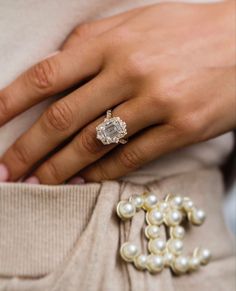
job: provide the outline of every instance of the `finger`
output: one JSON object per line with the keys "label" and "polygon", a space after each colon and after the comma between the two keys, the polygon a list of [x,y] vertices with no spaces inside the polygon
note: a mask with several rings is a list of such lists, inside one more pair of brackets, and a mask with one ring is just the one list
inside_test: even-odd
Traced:
{"label": "finger", "polygon": [[15,116],[43,100],[47,97],[62,91],[76,84],[82,80],[92,75],[95,75],[99,72],[102,65],[102,55],[103,48],[100,42],[96,42],[91,40],[91,41],[81,45],[79,48],[68,51],[63,51],[37,64],[24,73],[8,86],[0,91],[0,126],[8,121]]}
{"label": "finger", "polygon": [[136,15],[145,9],[144,7],[140,7],[142,8],[137,8],[117,15],[102,19],[83,24],[82,24],[75,28],[72,32],[68,37],[62,47],[63,49],[67,49],[72,47],[73,46],[78,46],[81,42],[86,41],[91,38],[95,37],[121,24],[125,21]]}
{"label": "finger", "polygon": [[[43,164],[40,168],[36,170],[35,174],[43,184],[59,184],[71,177],[79,171],[97,160],[116,147],[114,144],[104,145],[96,138],[96,126],[103,121],[103,117],[102,117],[87,126],[74,138],[72,142]],[[126,122],[128,130],[128,137],[130,137],[139,131],[146,127],[156,123],[156,116],[150,116],[150,112],[144,112],[140,115],[140,108],[143,103],[141,99],[133,99],[126,102],[116,108],[113,112],[113,116],[119,116],[122,120]],[[161,112],[158,117],[161,118]],[[123,145],[119,145],[119,147],[123,147]]]}
{"label": "finger", "polygon": [[1,162],[5,164],[9,170],[10,174],[10,180],[14,181],[28,172],[34,164],[35,164],[68,138],[87,124],[103,114],[106,109],[111,108],[123,101],[127,95],[127,90],[126,86],[120,87],[120,84],[115,75],[109,73],[111,82],[107,83],[107,73],[101,73],[94,79],[72,93],[68,96],[58,101],[51,106],[28,131],[21,136],[6,152],[1,159]]}
{"label": "finger", "polygon": [[156,126],[149,129],[145,132],[136,137],[123,146],[118,148],[111,153],[85,169],[78,174],[85,179],[86,182],[90,181],[97,182],[104,180],[110,180],[119,178],[131,172],[136,170],[150,161],[151,161],[184,145],[184,139],[180,138],[179,137],[174,128],[167,125]]}

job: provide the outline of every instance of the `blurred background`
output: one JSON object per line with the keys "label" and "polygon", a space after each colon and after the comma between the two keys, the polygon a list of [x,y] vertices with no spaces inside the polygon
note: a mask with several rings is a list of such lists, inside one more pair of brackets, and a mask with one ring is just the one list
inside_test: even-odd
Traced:
{"label": "blurred background", "polygon": [[235,181],[233,185],[227,194],[224,206],[224,212],[226,221],[229,227],[233,232],[236,236],[236,183]]}
{"label": "blurred background", "polygon": [[225,217],[227,224],[231,230],[235,235],[236,237],[236,129],[234,132],[234,149],[233,151],[228,158],[228,160],[223,167],[223,170],[224,174],[227,193],[224,205],[224,211]]}

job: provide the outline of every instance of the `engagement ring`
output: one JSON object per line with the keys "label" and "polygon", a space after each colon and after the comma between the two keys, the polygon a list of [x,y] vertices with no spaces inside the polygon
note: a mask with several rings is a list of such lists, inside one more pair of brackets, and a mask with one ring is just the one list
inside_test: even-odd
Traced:
{"label": "engagement ring", "polygon": [[112,112],[111,110],[107,110],[106,115],[106,117],[103,122],[96,127],[97,135],[97,139],[98,139],[105,145],[111,144],[114,143],[119,143],[123,144],[127,143],[127,140],[123,138],[127,135],[126,123],[123,121],[118,117],[112,117]]}

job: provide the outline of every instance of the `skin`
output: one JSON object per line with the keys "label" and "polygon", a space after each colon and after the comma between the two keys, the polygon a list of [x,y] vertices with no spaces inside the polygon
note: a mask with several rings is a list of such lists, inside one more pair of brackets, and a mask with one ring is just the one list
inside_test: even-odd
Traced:
{"label": "skin", "polygon": [[[36,65],[20,76],[8,86],[0,91],[0,127],[15,116],[52,95],[77,85],[82,85],[56,102],[44,112],[37,122],[12,145],[1,158],[0,162],[6,166],[9,173],[8,181],[15,181],[26,174],[39,163],[33,174],[43,184],[60,184],[78,174],[87,181],[98,181],[118,178],[138,168],[146,163],[174,150],[212,138],[236,128],[236,101],[235,82],[236,78],[235,1],[229,1],[224,3],[210,4],[179,4],[169,3],[143,7],[109,18],[85,24],[76,28],[65,42],[60,52]],[[113,108],[113,115],[118,116],[127,123],[129,142],[124,145],[103,145],[96,137],[95,127],[104,120],[106,110]]]}

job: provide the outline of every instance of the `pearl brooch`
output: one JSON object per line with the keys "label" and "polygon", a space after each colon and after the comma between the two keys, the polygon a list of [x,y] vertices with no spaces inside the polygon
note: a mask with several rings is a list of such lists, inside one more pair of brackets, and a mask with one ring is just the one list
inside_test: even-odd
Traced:
{"label": "pearl brooch", "polygon": [[145,234],[148,239],[154,239],[159,237],[160,235],[160,227],[159,227],[155,225],[148,225],[145,229]]}
{"label": "pearl brooch", "polygon": [[183,217],[180,211],[178,210],[173,210],[171,209],[166,213],[165,218],[165,224],[168,226],[175,226],[179,225],[182,220]]}
{"label": "pearl brooch", "polygon": [[120,253],[122,257],[125,261],[129,262],[133,261],[133,260],[138,254],[138,249],[136,245],[128,242],[124,244],[123,244],[120,250]]}
{"label": "pearl brooch", "polygon": [[174,254],[175,256],[176,254],[176,256],[181,254],[183,249],[183,242],[181,240],[177,239],[170,239],[167,244],[167,246],[168,250]]}
{"label": "pearl brooch", "polygon": [[[130,219],[141,209],[147,213],[145,217],[147,225],[145,228],[145,235],[148,240],[148,254],[141,254],[137,246],[130,242],[123,243],[120,249],[120,256],[127,262],[133,263],[138,270],[146,270],[152,273],[156,273],[160,272],[165,268],[171,268],[173,272],[179,275],[198,270],[200,266],[208,264],[211,258],[211,254],[208,249],[200,248],[196,248],[191,256],[187,256],[183,254],[184,245],[183,240],[185,236],[185,230],[182,224],[184,220],[195,225],[200,225],[206,220],[206,215],[203,210],[196,207],[191,199],[187,197],[175,196],[170,194],[163,200],[159,201],[155,194],[146,192],[140,195],[134,194],[127,200],[120,201],[117,206],[117,214],[122,220],[126,220]],[[169,239],[164,239],[161,229],[162,224],[168,231]]]}
{"label": "pearl brooch", "polygon": [[136,211],[135,206],[132,202],[121,201],[117,206],[117,213],[120,218],[124,220],[127,219],[128,219],[134,216]]}
{"label": "pearl brooch", "polygon": [[180,196],[176,196],[171,200],[171,204],[174,208],[181,209],[183,205],[184,199]]}
{"label": "pearl brooch", "polygon": [[211,254],[210,250],[202,248],[197,248],[194,253],[195,256],[198,257],[199,257],[200,261],[201,264],[204,265],[208,264],[211,258]]}
{"label": "pearl brooch", "polygon": [[155,225],[161,225],[163,222],[164,216],[162,212],[158,209],[154,208],[156,209],[153,209],[149,212],[147,212],[146,217],[147,222],[152,225],[152,224]]}
{"label": "pearl brooch", "polygon": [[205,212],[201,209],[198,209],[194,208],[188,213],[189,219],[193,224],[198,225],[202,225],[206,218],[206,216]]}
{"label": "pearl brooch", "polygon": [[134,260],[134,263],[136,267],[137,268],[141,270],[145,270],[147,266],[147,256],[143,254],[139,254],[141,255],[136,256]]}
{"label": "pearl brooch", "polygon": [[189,262],[190,270],[195,271],[199,269],[200,265],[200,259],[196,256],[189,259],[191,260]]}
{"label": "pearl brooch", "polygon": [[162,256],[154,255],[152,254],[148,256],[147,261],[147,269],[152,273],[156,273],[162,271],[162,270],[164,267],[164,261]]}
{"label": "pearl brooch", "polygon": [[158,201],[157,197],[155,197],[157,196],[151,193],[144,193],[147,195],[144,195],[144,204],[143,206],[145,210],[149,210],[153,208],[157,205]]}
{"label": "pearl brooch", "polygon": [[190,212],[193,208],[194,206],[193,201],[187,197],[185,197],[183,203],[183,207],[186,212]]}
{"label": "pearl brooch", "polygon": [[171,266],[173,262],[175,257],[173,253],[166,251],[168,252],[165,252],[163,257],[164,261],[164,263],[165,267],[169,267]]}
{"label": "pearl brooch", "polygon": [[130,202],[134,204],[136,208],[136,210],[140,210],[143,205],[144,201],[143,196],[135,194],[136,195],[131,196],[129,200],[130,200]]}
{"label": "pearl brooch", "polygon": [[148,244],[148,248],[150,252],[156,254],[156,255],[164,253],[164,252],[166,248],[166,243],[163,239],[157,238],[159,239],[150,240]]}
{"label": "pearl brooch", "polygon": [[185,229],[181,226],[178,225],[178,226],[170,228],[170,232],[171,236],[177,239],[183,239],[185,235]]}
{"label": "pearl brooch", "polygon": [[178,273],[181,274],[186,273],[189,269],[189,259],[187,257],[183,256],[180,256],[176,258],[173,264],[173,268],[172,266],[174,272],[178,274]]}

